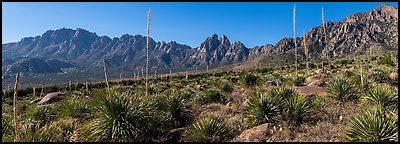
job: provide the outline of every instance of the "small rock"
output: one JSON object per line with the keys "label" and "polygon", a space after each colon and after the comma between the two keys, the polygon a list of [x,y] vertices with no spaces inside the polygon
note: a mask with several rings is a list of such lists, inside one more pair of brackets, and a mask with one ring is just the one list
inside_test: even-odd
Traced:
{"label": "small rock", "polygon": [[299,93],[300,94],[304,96],[317,95],[319,96],[326,95],[327,92],[326,92],[325,88],[316,86],[304,86],[300,87],[295,87],[294,89],[298,91]]}
{"label": "small rock", "polygon": [[398,74],[395,72],[393,72],[389,74],[389,78],[392,80],[394,80],[398,79]]}
{"label": "small rock", "polygon": [[266,141],[267,137],[268,136],[272,134],[270,133],[272,128],[270,123],[266,123],[261,125],[260,125],[244,131],[238,137],[238,141],[243,142],[259,142]]}
{"label": "small rock", "polygon": [[317,69],[319,70],[315,70],[314,72],[319,75],[323,73],[323,69]]}

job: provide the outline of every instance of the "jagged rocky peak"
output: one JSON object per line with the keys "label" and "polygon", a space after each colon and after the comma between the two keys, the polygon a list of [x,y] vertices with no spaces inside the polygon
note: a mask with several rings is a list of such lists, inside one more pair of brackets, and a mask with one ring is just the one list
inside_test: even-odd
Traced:
{"label": "jagged rocky peak", "polygon": [[220,44],[220,41],[218,39],[218,35],[217,34],[213,34],[212,36],[208,41],[211,45],[210,44],[211,47],[216,46]]}
{"label": "jagged rocky peak", "polygon": [[373,9],[369,14],[370,18],[372,18],[377,19],[381,21],[391,21],[395,19],[398,19],[398,8],[385,4],[383,4]]}
{"label": "jagged rocky peak", "polygon": [[230,45],[230,41],[228,39],[225,35],[222,35],[220,39],[222,45]]}

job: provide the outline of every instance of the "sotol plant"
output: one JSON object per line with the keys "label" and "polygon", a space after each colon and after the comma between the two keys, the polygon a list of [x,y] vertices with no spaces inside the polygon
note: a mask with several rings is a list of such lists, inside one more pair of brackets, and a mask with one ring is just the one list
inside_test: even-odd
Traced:
{"label": "sotol plant", "polygon": [[89,141],[114,141],[112,142],[121,141],[137,141],[148,129],[148,122],[149,116],[142,104],[139,101],[137,97],[134,97],[128,100],[128,96],[133,96],[129,93],[121,93],[111,89],[109,95],[99,95],[95,96],[96,102],[95,110],[97,111],[98,116],[87,125],[83,130],[83,135],[86,135]]}
{"label": "sotol plant", "polygon": [[358,114],[351,118],[349,123],[348,128],[347,138],[351,141],[376,142],[398,141],[398,130],[397,121],[392,119],[385,114],[384,112],[379,110],[380,109],[371,109],[362,112]]}
{"label": "sotol plant", "polygon": [[376,105],[380,106],[384,108],[391,107],[397,107],[398,105],[398,96],[397,92],[392,91],[391,89],[380,86],[379,87],[375,87],[367,91],[366,95],[363,98],[362,96],[362,101],[365,105],[369,104]]}
{"label": "sotol plant", "polygon": [[184,136],[184,141],[197,142],[219,142],[227,140],[230,130],[227,124],[224,119],[220,116],[209,116],[201,119],[192,124],[185,133]]}
{"label": "sotol plant", "polygon": [[186,97],[179,95],[177,96],[173,96],[166,99],[166,105],[165,109],[167,113],[167,122],[172,123],[172,124],[174,128],[178,127],[182,127],[187,125],[191,123],[194,118],[194,116],[191,110],[186,108],[187,99],[184,98]]}
{"label": "sotol plant", "polygon": [[350,99],[354,99],[358,98],[358,95],[356,94],[355,87],[349,80],[341,78],[337,79],[336,79],[328,83],[326,87],[328,92],[329,96],[335,99],[340,101],[344,101]]}
{"label": "sotol plant", "polygon": [[298,95],[294,95],[296,96],[289,97],[289,98],[285,100],[285,105],[287,117],[290,123],[297,126],[305,122],[310,115],[312,111],[312,102]]}
{"label": "sotol plant", "polygon": [[250,96],[248,103],[243,114],[250,126],[251,127],[259,125],[265,123],[270,122],[268,123],[274,122],[276,121],[275,116],[278,114],[279,110],[279,106],[270,100],[272,98],[268,98],[268,97],[263,95],[258,92]]}

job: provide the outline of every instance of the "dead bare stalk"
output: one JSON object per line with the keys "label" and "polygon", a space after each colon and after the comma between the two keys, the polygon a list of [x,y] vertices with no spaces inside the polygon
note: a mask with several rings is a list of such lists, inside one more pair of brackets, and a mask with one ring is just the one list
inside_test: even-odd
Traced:
{"label": "dead bare stalk", "polygon": [[14,119],[15,133],[15,137],[14,142],[18,142],[19,140],[19,132],[18,123],[17,102],[17,94],[19,79],[20,76],[18,72],[16,76],[16,81],[14,91],[14,99],[13,103],[14,115]]}
{"label": "dead bare stalk", "polygon": [[294,36],[295,52],[295,66],[296,76],[298,72],[297,65],[297,48],[296,33],[296,5],[294,5],[293,14],[293,26]]}
{"label": "dead bare stalk", "polygon": [[148,57],[149,41],[149,34],[150,18],[150,8],[148,11],[148,15],[147,30],[146,45],[146,97],[148,94],[148,64],[149,66],[148,61]]}
{"label": "dead bare stalk", "polygon": [[107,87],[108,91],[109,89],[109,85],[108,81],[107,70],[106,66],[105,59],[103,59],[103,65],[104,69],[105,79]]}

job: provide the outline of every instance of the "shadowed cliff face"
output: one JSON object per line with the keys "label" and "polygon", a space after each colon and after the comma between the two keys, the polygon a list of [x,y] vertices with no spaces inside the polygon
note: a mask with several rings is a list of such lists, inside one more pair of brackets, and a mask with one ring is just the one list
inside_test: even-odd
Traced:
{"label": "shadowed cliff face", "polygon": [[[17,72],[34,74],[37,73],[67,73],[73,71],[87,71],[102,68],[102,59],[105,59],[111,70],[115,69],[127,71],[138,71],[145,67],[146,51],[146,37],[139,35],[132,36],[127,34],[117,38],[110,38],[106,36],[99,36],[94,33],[81,29],[64,29],[50,30],[40,36],[23,38],[20,42],[12,43],[2,44],[2,70],[3,78],[7,78]],[[385,49],[389,50],[398,49],[398,8],[387,5],[382,5],[368,12],[357,13],[339,22],[327,22],[326,27],[327,33],[325,38],[322,25],[311,29],[306,35],[307,39],[306,43],[310,54],[310,59],[318,59],[335,58],[354,53],[364,53],[374,49]],[[219,36],[215,34],[207,38],[197,48],[192,48],[186,45],[179,44],[174,41],[166,43],[165,41],[157,42],[150,38],[149,47],[149,64],[150,70],[167,70],[171,69],[180,70],[194,69],[194,67],[204,70],[207,65],[211,67],[220,66],[250,61],[256,58],[266,59],[265,55],[272,54],[278,55],[293,52],[294,47],[294,42],[293,38],[284,38],[274,45],[270,44],[248,48],[239,41],[231,43],[225,35]],[[304,58],[302,37],[296,38],[300,60]],[[286,57],[282,57],[281,61],[286,61]]]}

